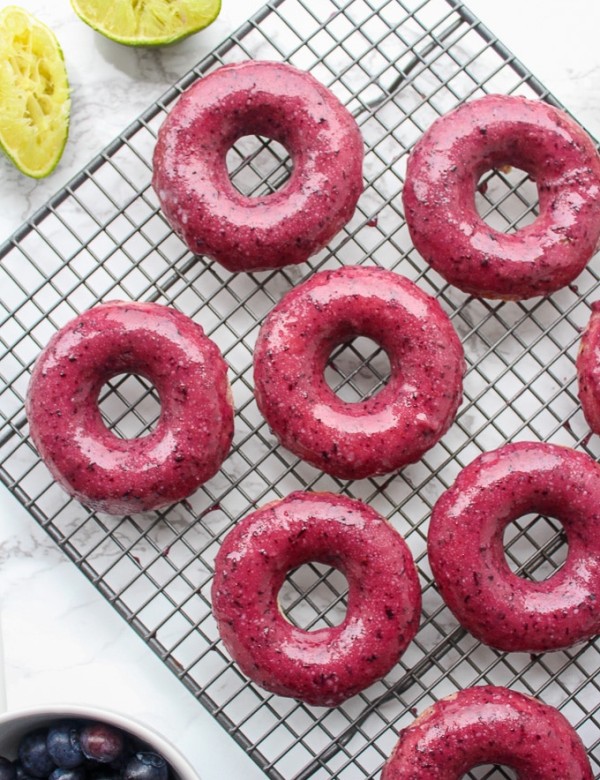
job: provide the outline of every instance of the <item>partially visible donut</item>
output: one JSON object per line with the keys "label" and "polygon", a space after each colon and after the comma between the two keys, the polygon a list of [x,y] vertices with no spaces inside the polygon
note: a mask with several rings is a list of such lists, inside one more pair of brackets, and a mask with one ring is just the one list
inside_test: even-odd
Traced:
{"label": "partially visible donut", "polygon": [[[580,273],[595,251],[600,238],[600,158],[591,138],[564,112],[541,101],[506,95],[489,95],[464,104],[434,122],[413,148],[408,161],[403,196],[406,221],[415,247],[426,261],[451,284],[475,296],[516,300],[549,294],[568,284]],[[526,171],[537,184],[539,199],[539,215],[534,222],[509,234],[497,231],[484,222],[475,209],[475,189],[483,172],[506,165],[514,165]]]}
{"label": "partially visible donut", "polygon": [[523,780],[593,780],[593,773],[583,744],[576,731],[558,710],[531,697],[502,687],[481,686],[466,689],[441,700],[425,711],[409,726],[401,732],[399,741],[383,769],[381,780],[461,780],[470,769],[483,764],[498,764],[513,768]]}
{"label": "partially visible donut", "polygon": [[586,421],[594,433],[600,433],[600,301],[592,302],[590,319],[581,337],[579,351],[577,356],[576,365],[578,384],[578,394]]}
{"label": "partially visible donut", "polygon": [[[388,473],[418,460],[450,427],[462,397],[463,348],[452,325],[439,303],[406,278],[382,268],[360,266],[320,272],[287,293],[266,318],[257,337],[254,360],[255,393],[258,406],[276,436],[286,448],[323,471],[347,480]],[[333,348],[358,336],[370,337],[386,351],[392,367],[388,384],[373,396],[359,403],[344,402],[328,385],[323,374]]]}
{"label": "partially visible donut", "polygon": [[[268,691],[299,699],[312,705],[335,706],[381,678],[396,664],[416,633],[419,623],[421,596],[415,565],[406,543],[393,527],[373,509],[358,501],[325,493],[296,492],[247,516],[228,533],[217,555],[212,590],[212,607],[223,642],[243,673]],[[312,560],[338,568],[348,579],[347,613],[341,625],[310,631],[295,627],[280,613],[278,594],[290,570]]]}
{"label": "partially visible donut", "polygon": [[[504,651],[540,652],[565,648],[600,634],[600,536],[598,529],[600,498],[600,467],[590,456],[566,447],[536,442],[517,442],[481,455],[460,472],[454,484],[436,502],[431,517],[428,534],[428,557],[440,594],[461,625],[486,644]],[[569,546],[565,564],[549,578],[542,581],[529,581],[510,571],[504,552],[503,531],[510,522],[529,513],[539,513],[559,520],[564,528]]]}
{"label": "partially visible donut", "polygon": [[[208,255],[231,271],[254,271],[301,263],[324,247],[351,218],[362,190],[363,139],[354,118],[332,93],[313,76],[287,64],[267,61],[246,61],[220,67],[191,86],[180,98],[160,129],[153,159],[153,186],[167,220],[193,253]],[[232,185],[226,164],[226,153],[240,137],[253,134],[267,137],[283,144],[292,159],[293,171],[285,186],[270,194],[247,198]]]}
{"label": "partially visible donut", "polygon": [[[69,494],[91,508],[116,515],[160,508],[187,497],[216,473],[229,450],[233,433],[233,411],[227,376],[227,367],[218,348],[191,319],[172,308],[152,303],[112,302],[98,305],[71,321],[53,336],[36,361],[27,392],[26,409],[31,437],[52,475]],[[162,408],[156,428],[146,436],[123,440],[109,430],[103,422],[98,406],[99,391],[110,378],[123,373],[139,374],[154,383]]]}

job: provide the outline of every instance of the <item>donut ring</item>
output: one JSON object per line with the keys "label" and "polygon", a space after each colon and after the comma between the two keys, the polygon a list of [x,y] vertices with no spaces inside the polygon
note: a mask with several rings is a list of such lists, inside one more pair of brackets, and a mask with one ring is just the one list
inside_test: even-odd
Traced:
{"label": "donut ring", "polygon": [[502,687],[478,686],[460,691],[437,702],[425,711],[408,727],[401,732],[399,741],[383,769],[381,780],[461,780],[470,769],[483,764],[499,764],[511,767],[518,773],[518,777],[529,780],[593,780],[594,776],[583,743],[574,728],[558,710],[531,697]]}
{"label": "donut ring", "polygon": [[[93,509],[115,515],[156,509],[185,498],[216,473],[229,450],[233,432],[233,412],[225,363],[216,345],[204,335],[202,328],[180,312],[159,304],[116,301],[98,305],[68,323],[53,336],[36,361],[27,392],[26,407],[31,437],[48,468],[67,493]],[[146,436],[124,440],[107,429],[98,409],[98,397],[104,382],[121,373],[135,373],[152,381],[160,397],[161,414],[156,428]]]}
{"label": "donut ring", "polygon": [[[301,263],[324,247],[351,218],[362,189],[363,139],[354,118],[334,95],[311,75],[286,64],[266,61],[248,61],[223,66],[195,83],[180,98],[160,129],[154,155],[153,186],[166,218],[191,251],[215,259],[230,271],[254,271]],[[253,197],[244,196],[232,185],[226,165],[226,153],[240,137],[255,134],[281,142],[292,158],[293,170],[289,181],[275,193]]]}
{"label": "donut ring", "polygon": [[[551,293],[568,284],[580,273],[595,251],[600,237],[600,158],[590,137],[563,112],[541,101],[506,95],[489,95],[462,105],[434,122],[414,147],[408,161],[403,196],[406,220],[414,246],[428,263],[451,284],[472,295],[490,298],[518,300]],[[510,234],[493,230],[477,213],[474,195],[479,178],[486,171],[508,163],[523,169],[537,182],[540,213],[534,222]]]}
{"label": "donut ring", "polygon": [[578,381],[578,394],[586,421],[594,433],[600,433],[600,301],[592,303],[592,309],[589,321],[581,337],[579,351],[577,357],[576,366]]}
{"label": "donut ring", "polygon": [[[414,461],[435,444],[451,425],[462,397],[463,349],[450,321],[438,303],[409,280],[391,271],[370,267],[349,267],[318,273],[286,294],[264,321],[256,343],[254,363],[255,394],[258,406],[276,436],[287,449],[325,472],[347,480],[392,472]],[[346,403],[330,389],[323,375],[332,348],[359,335],[370,337],[386,351],[392,368],[389,383],[375,395],[359,403]]]}
{"label": "donut ring", "polygon": [[[540,652],[565,648],[595,636],[600,630],[600,538],[597,528],[600,499],[600,469],[594,460],[585,454],[561,446],[531,442],[518,442],[479,456],[460,473],[454,485],[439,498],[432,513],[428,536],[428,553],[432,571],[442,597],[461,625],[483,643],[504,651]],[[530,512],[542,513],[560,520],[566,532],[569,548],[565,564],[548,579],[538,582],[523,579],[510,570],[504,555],[503,531],[511,521]]]}
{"label": "donut ring", "polygon": [[[319,706],[335,706],[384,676],[400,658],[418,630],[421,601],[417,572],[409,549],[402,538],[387,521],[371,508],[356,500],[324,493],[295,492],[284,499],[265,506],[242,520],[226,537],[216,557],[212,594],[212,608],[225,646],[244,674],[269,691]],[[279,609],[278,594],[289,570],[310,561],[320,562],[337,568],[347,577],[349,588],[347,613],[341,625],[312,631],[301,630],[286,620]]]}

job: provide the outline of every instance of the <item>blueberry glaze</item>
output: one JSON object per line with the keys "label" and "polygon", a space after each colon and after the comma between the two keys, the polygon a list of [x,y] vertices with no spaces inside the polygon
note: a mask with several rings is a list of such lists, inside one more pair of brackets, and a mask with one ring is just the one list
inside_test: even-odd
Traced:
{"label": "blueberry glaze", "polygon": [[578,382],[578,393],[585,419],[594,433],[600,433],[600,300],[592,303],[592,309],[589,321],[581,337],[579,350],[576,363]]}
{"label": "blueberry glaze", "polygon": [[[506,95],[488,95],[464,104],[434,122],[414,147],[408,161],[403,197],[405,215],[413,243],[423,258],[450,283],[475,296],[518,300],[551,293],[572,281],[583,269],[596,249],[600,238],[600,158],[590,137],[562,111],[541,101]],[[511,233],[499,232],[485,223],[475,208],[475,192],[479,178],[485,172],[506,164],[514,165],[526,171],[536,181],[539,197],[539,215],[534,222]]]}
{"label": "blueberry glaze", "polygon": [[[296,492],[249,515],[236,525],[225,539],[216,558],[212,594],[213,611],[225,646],[244,673],[265,689],[315,705],[335,706],[384,676],[400,658],[418,630],[421,596],[416,569],[407,545],[394,528],[375,511],[359,501],[329,494]],[[279,609],[278,595],[288,571],[311,560],[335,567],[347,577],[349,587],[347,613],[341,625],[310,631],[299,629],[286,620]]]}
{"label": "blueberry glaze", "polygon": [[[160,129],[153,159],[153,186],[167,220],[192,252],[213,258],[232,271],[252,271],[300,263],[324,247],[352,216],[362,189],[363,140],[354,118],[327,88],[311,75],[285,63],[258,60],[224,65],[195,83],[182,95]],[[273,193],[256,197],[243,196],[231,183],[226,163],[226,153],[240,137],[255,134],[276,140],[284,146],[292,158],[293,172],[285,185]]]}
{"label": "blueberry glaze", "polygon": [[[439,498],[432,513],[428,534],[428,554],[431,568],[441,595],[462,626],[487,645],[506,651],[540,652],[565,648],[595,636],[600,630],[600,466],[586,454],[561,446],[532,442],[518,442],[479,456],[460,473],[453,486]],[[564,527],[568,544],[568,554],[564,565],[548,579],[537,582],[521,578],[510,570],[504,554],[503,533],[508,523],[529,513],[539,513],[559,520]]]}
{"label": "blueberry glaze", "polygon": [[412,724],[401,732],[399,741],[383,769],[381,780],[461,780],[470,769],[482,764],[499,764],[513,768],[523,780],[593,780],[593,774],[583,745],[575,730],[560,712],[554,708],[526,695],[496,686],[483,686],[466,689],[439,701],[420,715]]}
{"label": "blueberry glaze", "polygon": [[[389,473],[419,459],[450,427],[462,397],[463,348],[449,319],[438,302],[401,275],[380,268],[348,266],[338,270],[319,272],[287,294],[265,319],[258,336],[254,359],[255,394],[258,406],[276,436],[286,448],[323,471],[348,480]],[[373,396],[359,403],[346,403],[334,393],[325,380],[324,371],[333,348],[360,335],[370,337],[386,351],[392,367],[388,384]]]}
{"label": "blueberry glaze", "polygon": [[[174,309],[156,303],[112,302],[98,305],[70,322],[54,335],[36,361],[28,389],[26,407],[31,437],[52,475],[69,494],[94,509],[116,515],[159,508],[185,498],[216,473],[229,450],[233,433],[233,412],[227,379],[227,367],[217,346],[205,336],[201,327]],[[97,402],[100,390],[108,379],[124,372],[144,376],[155,385],[161,404],[161,415],[155,430],[143,437],[126,440],[109,431],[102,420]]]}

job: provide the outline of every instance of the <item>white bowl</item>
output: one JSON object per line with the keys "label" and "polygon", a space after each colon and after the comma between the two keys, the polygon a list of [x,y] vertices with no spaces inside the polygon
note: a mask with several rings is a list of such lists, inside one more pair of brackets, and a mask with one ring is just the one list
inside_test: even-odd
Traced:
{"label": "white bowl", "polygon": [[54,724],[59,720],[72,718],[103,722],[119,728],[144,742],[167,761],[171,768],[174,776],[180,780],[200,780],[197,773],[171,742],[167,740],[151,728],[131,718],[115,712],[78,705],[45,705],[39,708],[33,708],[0,714],[0,755],[12,759],[16,757],[18,742],[29,731]]}

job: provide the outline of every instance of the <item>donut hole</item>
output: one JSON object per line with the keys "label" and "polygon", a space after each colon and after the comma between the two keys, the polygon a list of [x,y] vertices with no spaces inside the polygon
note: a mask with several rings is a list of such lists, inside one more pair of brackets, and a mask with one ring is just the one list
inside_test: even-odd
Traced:
{"label": "donut hole", "polygon": [[519,168],[506,165],[494,170],[486,171],[479,180],[475,195],[475,203],[478,214],[487,224],[498,232],[511,233],[533,223],[539,214],[538,205],[538,190],[536,184],[525,171]]}
{"label": "donut hole", "polygon": [[563,527],[556,519],[536,514],[528,514],[507,525],[504,532],[504,546],[507,563],[512,572],[525,579],[539,582],[547,579],[557,572],[566,561],[568,550],[568,546]]}
{"label": "donut hole", "polygon": [[459,780],[517,780],[518,776],[516,772],[509,767],[504,765],[491,765],[488,764],[475,767],[467,774],[463,775]]}
{"label": "donut hole", "polygon": [[155,386],[148,379],[136,374],[121,374],[112,378],[103,385],[100,391],[98,399],[98,405],[101,417],[106,427],[119,437],[125,439],[139,438],[148,435],[156,428],[161,410],[160,400]]}
{"label": "donut hole", "polygon": [[345,594],[347,593],[348,583],[344,574],[339,570],[323,564],[312,562],[301,566],[289,572],[279,592],[279,604],[281,612],[290,623],[299,628],[309,631],[340,625],[344,621],[346,614]]}
{"label": "donut hole", "polygon": [[336,347],[332,352],[328,360],[324,373],[325,379],[330,388],[341,400],[351,403],[361,402],[378,393],[389,381],[391,370],[391,365],[387,353],[374,341],[366,337],[359,336],[352,340]]}
{"label": "donut hole", "polygon": [[246,197],[256,197],[268,195],[280,189],[290,177],[292,166],[291,158],[283,145],[276,141],[263,136],[249,135],[240,138],[228,151],[226,157],[226,164],[230,179],[235,189]]}

